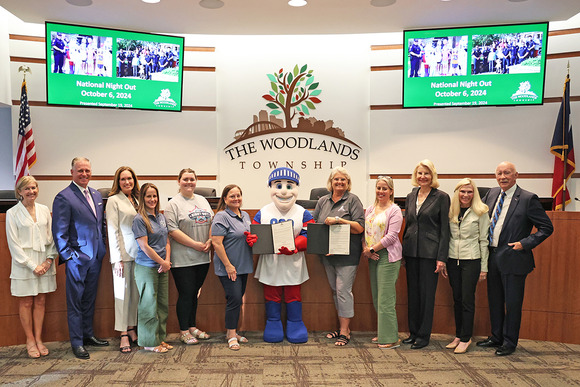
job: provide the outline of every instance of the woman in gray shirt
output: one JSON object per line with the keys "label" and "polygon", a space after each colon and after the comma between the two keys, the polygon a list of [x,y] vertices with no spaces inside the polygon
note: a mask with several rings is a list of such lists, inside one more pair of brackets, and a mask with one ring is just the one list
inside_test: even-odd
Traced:
{"label": "woman in gray shirt", "polygon": [[354,300],[352,289],[362,251],[362,237],[365,221],[363,205],[358,197],[350,192],[351,186],[351,179],[346,169],[339,167],[332,170],[327,183],[327,188],[331,193],[320,198],[313,214],[315,222],[329,225],[338,224],[350,224],[350,255],[337,255],[321,256],[333,295],[338,315],[340,328],[333,332],[328,333],[326,337],[330,339],[336,339],[335,346],[343,346],[349,343],[350,337],[350,321],[354,315]]}
{"label": "woman in gray shirt", "polygon": [[207,275],[210,263],[210,249],[212,245],[209,233],[213,216],[213,212],[209,203],[204,197],[194,194],[197,181],[197,176],[192,169],[187,168],[180,171],[178,178],[179,193],[170,200],[165,211],[169,233],[171,237],[171,253],[172,267],[171,272],[179,295],[176,306],[176,310],[181,333],[180,341],[189,345],[198,343],[198,339],[209,339],[209,335],[196,327],[197,299],[199,291],[204,282]]}

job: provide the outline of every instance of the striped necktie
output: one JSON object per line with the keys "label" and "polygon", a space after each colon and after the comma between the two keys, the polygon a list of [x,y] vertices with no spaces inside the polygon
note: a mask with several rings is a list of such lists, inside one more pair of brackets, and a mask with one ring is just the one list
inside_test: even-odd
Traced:
{"label": "striped necktie", "polygon": [[502,192],[499,200],[492,220],[490,224],[489,231],[489,240],[490,244],[492,243],[493,239],[493,233],[501,212],[506,195],[506,193]]}

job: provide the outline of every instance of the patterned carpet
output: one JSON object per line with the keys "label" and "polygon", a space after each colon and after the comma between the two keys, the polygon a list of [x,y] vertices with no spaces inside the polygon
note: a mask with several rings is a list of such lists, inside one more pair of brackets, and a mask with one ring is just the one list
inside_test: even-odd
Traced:
{"label": "patterned carpet", "polygon": [[429,346],[420,350],[410,350],[408,346],[389,350],[381,350],[371,343],[372,334],[354,332],[350,343],[345,348],[338,348],[320,332],[312,332],[308,344],[296,345],[287,343],[271,344],[263,343],[260,332],[247,332],[250,344],[243,344],[240,351],[234,352],[227,348],[224,334],[216,334],[203,344],[188,347],[177,343],[177,335],[170,335],[168,342],[175,344],[175,349],[166,354],[156,354],[136,349],[130,354],[121,354],[118,350],[118,339],[111,339],[111,347],[99,348],[87,347],[92,355],[90,360],[77,360],[72,353],[68,342],[47,343],[52,354],[43,359],[29,359],[24,345],[0,348],[0,384],[14,386],[186,386],[402,386],[442,386],[446,385],[515,386],[580,386],[580,345],[522,340],[516,352],[508,357],[495,356],[492,349],[483,349],[472,345],[468,354],[456,355],[443,347],[453,338],[447,335],[434,335]]}

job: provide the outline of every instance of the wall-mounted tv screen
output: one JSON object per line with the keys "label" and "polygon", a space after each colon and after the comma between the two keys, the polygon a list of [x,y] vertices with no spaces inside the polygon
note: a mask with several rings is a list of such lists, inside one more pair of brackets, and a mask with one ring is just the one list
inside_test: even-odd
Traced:
{"label": "wall-mounted tv screen", "polygon": [[543,103],[546,55],[548,32],[548,22],[543,23],[418,30],[404,30],[403,108],[519,105],[535,105]]}
{"label": "wall-mounted tv screen", "polygon": [[51,105],[60,105],[90,107],[181,111],[184,37],[180,37],[103,28],[46,22],[46,69],[47,103]]}

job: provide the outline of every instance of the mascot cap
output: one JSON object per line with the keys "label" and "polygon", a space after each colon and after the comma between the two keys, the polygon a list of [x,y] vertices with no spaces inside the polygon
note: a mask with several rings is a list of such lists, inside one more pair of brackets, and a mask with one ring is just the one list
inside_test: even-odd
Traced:
{"label": "mascot cap", "polygon": [[286,180],[294,181],[298,186],[300,177],[298,173],[291,169],[286,167],[281,167],[273,170],[270,174],[268,178],[268,186],[271,186],[272,181],[285,179]]}

